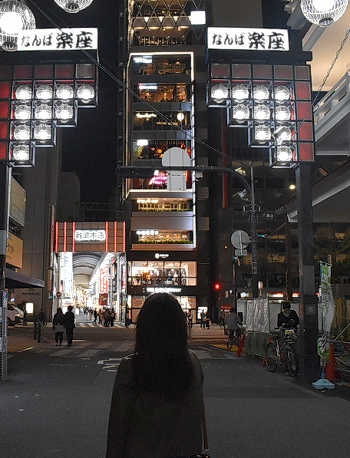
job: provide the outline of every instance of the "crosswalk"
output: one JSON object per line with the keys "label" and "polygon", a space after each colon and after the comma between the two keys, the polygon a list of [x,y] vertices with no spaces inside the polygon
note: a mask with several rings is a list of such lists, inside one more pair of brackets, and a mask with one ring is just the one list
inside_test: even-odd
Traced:
{"label": "crosswalk", "polygon": [[[100,323],[88,322],[80,322],[76,323],[76,328],[94,328],[99,327],[103,328],[105,327],[104,325]],[[114,328],[125,328],[125,326],[119,323],[114,323]]]}
{"label": "crosswalk", "polygon": [[[73,340],[73,347],[61,346],[56,347],[54,343],[50,343],[33,348],[34,353],[44,353],[56,358],[65,358],[69,357],[83,359],[89,359],[112,353],[120,353],[124,355],[132,353],[134,349],[134,344],[131,342],[90,342],[77,340]],[[208,348],[204,347],[194,349],[194,352],[200,360],[211,359],[236,359],[237,357],[235,353],[225,351],[209,346]]]}

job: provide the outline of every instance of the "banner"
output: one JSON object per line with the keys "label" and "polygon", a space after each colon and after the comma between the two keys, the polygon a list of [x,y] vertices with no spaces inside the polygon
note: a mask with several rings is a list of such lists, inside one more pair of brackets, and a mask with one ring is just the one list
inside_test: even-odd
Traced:
{"label": "banner", "polygon": [[327,360],[329,355],[330,337],[330,333],[333,321],[335,311],[335,307],[331,285],[331,264],[324,263],[320,262],[320,296],[319,307],[321,312],[322,320],[322,337],[318,341],[318,355]]}

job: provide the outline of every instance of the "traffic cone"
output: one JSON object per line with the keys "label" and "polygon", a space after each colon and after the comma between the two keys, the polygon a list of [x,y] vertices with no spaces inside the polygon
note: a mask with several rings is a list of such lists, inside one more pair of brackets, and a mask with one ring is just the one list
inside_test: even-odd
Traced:
{"label": "traffic cone", "polygon": [[325,367],[325,373],[326,379],[330,381],[330,382],[334,382],[336,378],[336,372],[335,368],[336,362],[334,352],[334,347],[332,343],[330,346],[329,353],[329,357]]}

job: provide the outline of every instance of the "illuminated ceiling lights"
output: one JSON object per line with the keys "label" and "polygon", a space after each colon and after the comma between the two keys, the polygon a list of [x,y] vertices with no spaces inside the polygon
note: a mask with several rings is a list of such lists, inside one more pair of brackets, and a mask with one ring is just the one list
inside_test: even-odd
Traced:
{"label": "illuminated ceiling lights", "polygon": [[69,13],[77,13],[86,8],[94,1],[92,0],[54,0],[56,4]]}
{"label": "illuminated ceiling lights", "polygon": [[4,51],[12,52],[17,50],[17,46],[18,34],[20,30],[31,30],[36,28],[35,18],[33,14],[26,4],[24,0],[4,0],[0,2],[0,44]]}
{"label": "illuminated ceiling lights", "polygon": [[301,9],[303,14],[308,21],[317,25],[321,27],[326,27],[330,26],[342,16],[345,12],[347,8],[348,4],[348,0],[301,0]]}

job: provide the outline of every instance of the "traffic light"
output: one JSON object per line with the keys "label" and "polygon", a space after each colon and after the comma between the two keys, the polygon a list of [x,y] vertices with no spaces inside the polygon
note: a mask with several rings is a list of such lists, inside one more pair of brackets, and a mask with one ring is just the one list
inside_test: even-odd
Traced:
{"label": "traffic light", "polygon": [[214,286],[215,291],[218,292],[219,291],[221,287],[220,283],[215,283]]}

